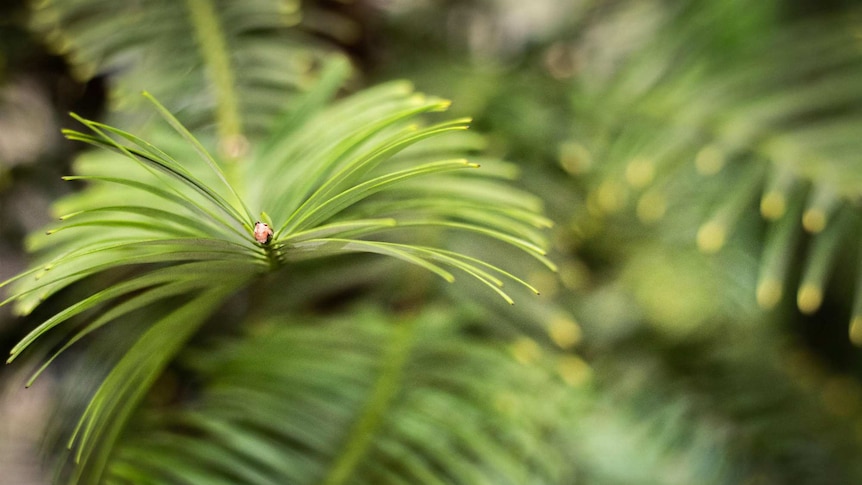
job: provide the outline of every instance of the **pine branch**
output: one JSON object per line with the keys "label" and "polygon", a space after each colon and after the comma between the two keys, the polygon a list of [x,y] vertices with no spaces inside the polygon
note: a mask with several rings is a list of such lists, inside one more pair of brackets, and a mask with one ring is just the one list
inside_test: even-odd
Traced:
{"label": "pine branch", "polygon": [[[618,213],[631,203],[642,222],[669,228],[696,210],[701,213],[695,244],[706,254],[716,253],[731,241],[740,224],[759,209],[766,224],[780,226],[769,233],[756,292],[758,305],[768,310],[778,304],[790,287],[796,286],[796,305],[804,314],[819,309],[829,280],[840,277],[832,257],[861,229],[855,203],[861,182],[854,160],[862,147],[854,134],[862,124],[862,56],[852,46],[853,16],[815,17],[776,29],[776,13],[766,6],[756,17],[739,18],[735,9],[721,5],[702,9],[653,7],[653,18],[643,24],[637,48],[611,45],[603,55],[616,59],[611,73],[585,67],[573,91],[578,94],[575,108],[578,120],[566,167],[576,174],[587,166],[577,160],[596,160],[582,177],[591,187],[588,203],[599,214]],[[623,3],[605,21],[611,24],[643,7]],[[811,253],[800,256],[797,241],[810,240]],[[724,44],[721,32],[732,33],[745,41]],[[792,282],[793,261],[805,261],[797,267],[803,278]],[[704,36],[700,25],[722,25]]]}
{"label": "pine branch", "polygon": [[573,473],[564,432],[577,400],[572,388],[561,386],[546,367],[556,359],[549,354],[525,365],[500,346],[473,340],[459,331],[459,317],[450,311],[431,310],[409,319],[392,320],[377,312],[358,309],[349,317],[301,323],[271,316],[255,336],[222,342],[208,349],[189,349],[184,359],[205,384],[197,400],[173,408],[144,407],[128,430],[109,465],[108,476],[118,480],[223,483],[354,483],[361,484],[430,483],[561,484]]}
{"label": "pine branch", "polygon": [[89,0],[72,2],[50,0],[33,3],[31,26],[59,53],[65,55],[80,78],[89,79],[97,75],[110,75],[112,107],[123,123],[139,129],[146,109],[138,94],[146,89],[180,113],[184,124],[196,130],[216,125],[219,151],[226,160],[245,156],[250,141],[268,132],[273,122],[282,112],[284,99],[306,90],[317,76],[318,67],[334,47],[320,40],[313,28],[302,23],[303,14],[297,4],[272,0],[237,3],[223,0],[190,0],[183,2],[156,0],[135,3]]}
{"label": "pine branch", "polygon": [[[73,180],[87,180],[91,185],[81,194],[59,203],[68,212],[36,244],[44,258],[25,273],[0,284],[12,286],[11,297],[0,304],[16,302],[18,311],[26,314],[57,292],[91,277],[116,274],[95,292],[44,321],[13,348],[10,363],[45,335],[82,317],[86,323],[35,373],[30,383],[64,350],[100,329],[132,313],[147,310],[156,320],[129,348],[96,392],[69,444],[76,446],[77,467],[73,481],[89,483],[100,478],[122,429],[153,382],[194,333],[228,297],[268,273],[283,271],[298,259],[318,258],[343,253],[368,252],[390,256],[426,269],[452,282],[454,277],[447,268],[459,270],[484,284],[511,304],[513,300],[502,288],[504,278],[536,291],[524,280],[479,258],[423,243],[428,230],[463,233],[503,242],[553,267],[544,255],[542,230],[549,224],[541,216],[508,201],[527,198],[496,177],[488,180],[498,194],[512,194],[490,200],[472,193],[471,184],[439,186],[433,182],[440,176],[464,178],[456,174],[482,169],[462,159],[435,161],[433,148],[412,159],[406,148],[466,127],[464,119],[418,128],[417,116],[445,108],[449,103],[404,91],[402,84],[362,92],[324,109],[308,110],[302,119],[291,113],[291,130],[280,130],[269,146],[295,147],[306,152],[302,158],[294,158],[290,150],[272,150],[242,166],[241,181],[258,178],[257,169],[267,173],[267,186],[252,190],[236,186],[222,171],[225,160],[214,156],[163,106],[147,95],[174,133],[161,136],[173,153],[137,136],[105,124],[77,118],[91,133],[65,129],[66,136],[104,149],[102,155],[88,155]],[[405,205],[386,203],[389,194],[408,182],[427,181],[421,190],[397,196]],[[464,201],[477,201],[495,217],[476,217],[480,207],[465,215]],[[263,222],[254,220],[250,207],[260,208]],[[368,115],[342,117],[354,109],[372,113]],[[188,301],[174,310],[168,301]],[[339,470],[331,479],[338,483],[345,473]],[[354,467],[346,457],[344,471]]]}

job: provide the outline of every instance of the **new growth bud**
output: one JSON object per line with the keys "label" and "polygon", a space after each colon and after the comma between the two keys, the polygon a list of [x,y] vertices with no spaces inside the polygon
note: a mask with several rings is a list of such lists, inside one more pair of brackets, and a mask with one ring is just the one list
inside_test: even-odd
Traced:
{"label": "new growth bud", "polygon": [[254,238],[258,243],[263,244],[268,244],[271,240],[273,233],[272,229],[265,223],[259,221],[255,223],[254,230]]}

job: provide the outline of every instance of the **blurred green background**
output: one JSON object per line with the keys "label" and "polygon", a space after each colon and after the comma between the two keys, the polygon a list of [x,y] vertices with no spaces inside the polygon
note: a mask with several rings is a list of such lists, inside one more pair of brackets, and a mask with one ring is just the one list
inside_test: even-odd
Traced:
{"label": "blurred green background", "polygon": [[[519,172],[516,184],[539,196],[554,227],[548,231],[555,274],[491,244],[477,248],[491,260],[505,261],[541,291],[541,296],[515,291],[512,307],[467,280],[448,285],[381,260],[300,263],[288,294],[273,296],[262,317],[237,303],[201,332],[153,388],[118,442],[106,483],[209,483],[217,475],[227,483],[862,484],[862,282],[859,248],[862,178],[862,13],[856,1],[446,0],[259,1],[212,3],[219,16],[276,4],[279,47],[247,69],[271,82],[237,88],[252,138],[267,127],[273,110],[312,86],[326,54],[348,56],[354,72],[341,90],[347,94],[394,79],[408,79],[418,90],[452,100],[452,115],[473,117],[475,157],[503,157]],[[151,19],[176,17],[173,1],[116,2],[47,0],[0,4],[0,282],[28,267],[27,234],[38,232],[53,218],[52,202],[86,187],[61,181],[85,147],[62,139],[59,128],[75,126],[68,110],[141,134],[153,129],[136,93],[147,88],[197,132],[219,131],[198,88],[207,83],[189,37]],[[0,369],[0,483],[23,485],[66,481],[70,462],[64,443],[94,388],[122,349],[113,344],[127,328],[107,328],[72,349],[31,389],[22,385],[44,355]],[[405,349],[410,363],[367,435],[349,434],[375,394],[349,390],[373,388],[375,367],[364,360],[406,320],[418,323],[423,345]],[[232,429],[222,455],[202,447],[203,428],[187,430],[173,421],[188,410],[254,413],[260,404],[260,427],[283,421],[292,440],[267,429],[264,447],[248,430]],[[23,318],[0,306],[0,344],[8,349],[64,303],[52,300]],[[197,445],[202,456],[221,458],[225,469],[176,476],[134,470],[193,467],[174,453]],[[306,381],[290,373],[265,376],[260,368],[305,369]],[[242,65],[246,51],[228,46],[229,58]],[[74,287],[59,298],[74,301],[88,290]],[[476,249],[476,241],[455,239],[447,244]],[[256,354],[268,356],[265,363],[243,360]]]}

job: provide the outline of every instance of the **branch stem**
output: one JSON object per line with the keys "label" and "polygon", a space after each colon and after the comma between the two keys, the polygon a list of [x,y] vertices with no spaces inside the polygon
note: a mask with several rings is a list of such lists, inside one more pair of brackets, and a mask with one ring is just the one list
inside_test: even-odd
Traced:
{"label": "branch stem", "polygon": [[228,160],[236,160],[243,152],[237,148],[244,146],[245,137],[242,132],[242,124],[237,96],[234,72],[226,42],[226,35],[220,23],[212,0],[186,0],[189,13],[189,19],[194,29],[194,34],[212,84],[214,97],[216,102],[216,116],[220,149]]}
{"label": "branch stem", "polygon": [[322,482],[322,485],[343,485],[353,474],[357,466],[369,447],[384,418],[391,410],[392,403],[401,388],[404,371],[411,352],[415,326],[415,322],[401,322],[395,329],[378,378],[365,409],[359,417],[349,435],[344,449],[332,466],[329,473]]}

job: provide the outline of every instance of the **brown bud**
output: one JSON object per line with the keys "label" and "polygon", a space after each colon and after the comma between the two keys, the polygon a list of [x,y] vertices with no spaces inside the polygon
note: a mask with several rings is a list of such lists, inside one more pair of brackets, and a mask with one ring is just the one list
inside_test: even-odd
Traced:
{"label": "brown bud", "polygon": [[254,236],[255,240],[261,244],[268,244],[271,240],[273,233],[272,229],[265,223],[259,221],[255,223],[254,230]]}

